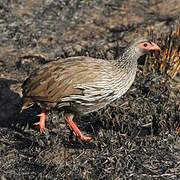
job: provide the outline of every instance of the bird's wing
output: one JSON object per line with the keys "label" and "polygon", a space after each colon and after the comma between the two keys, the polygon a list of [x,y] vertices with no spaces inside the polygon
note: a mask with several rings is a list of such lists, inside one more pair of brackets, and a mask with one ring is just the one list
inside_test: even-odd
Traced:
{"label": "bird's wing", "polygon": [[[83,95],[83,84],[89,84],[93,83],[100,82],[103,74],[109,75],[111,70],[111,62],[99,59],[95,59],[88,57],[75,57],[73,58],[69,58],[48,63],[35,72],[35,74],[29,77],[24,83],[22,87],[23,89],[23,96],[25,99],[29,98],[34,101],[54,103],[60,102],[62,98],[68,97],[74,95]],[[105,73],[105,71],[109,71]]]}

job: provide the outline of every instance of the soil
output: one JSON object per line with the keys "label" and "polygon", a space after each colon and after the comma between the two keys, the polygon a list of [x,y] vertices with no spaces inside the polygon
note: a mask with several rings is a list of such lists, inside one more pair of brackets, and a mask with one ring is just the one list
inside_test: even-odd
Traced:
{"label": "soil", "polygon": [[[150,69],[147,62],[151,60],[150,56],[140,58],[136,79],[133,85],[123,97],[100,111],[92,113],[85,117],[77,117],[76,122],[82,131],[93,136],[93,140],[89,142],[81,142],[73,135],[63,118],[63,114],[55,111],[48,112],[45,133],[40,134],[39,129],[32,124],[38,120],[37,114],[41,111],[37,105],[20,113],[22,93],[21,84],[38,67],[54,59],[80,55],[102,58],[113,59],[119,56],[124,46],[138,35],[148,36],[156,42],[163,49],[160,39],[167,39],[180,20],[180,0],[147,0],[143,1],[131,0],[96,0],[38,0],[17,0],[13,1],[3,0],[0,4],[0,168],[0,176],[2,180],[11,179],[117,179],[180,179],[180,122],[179,118],[180,112],[180,80],[179,73],[173,80],[165,73],[160,73],[158,64],[154,70]],[[157,62],[160,56],[157,55]]]}

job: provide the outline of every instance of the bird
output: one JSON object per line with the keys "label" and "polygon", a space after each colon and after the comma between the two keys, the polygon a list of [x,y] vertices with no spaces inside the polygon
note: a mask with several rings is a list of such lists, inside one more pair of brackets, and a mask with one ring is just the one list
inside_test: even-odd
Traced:
{"label": "bird", "polygon": [[35,104],[39,105],[41,108],[41,113],[38,115],[41,120],[33,125],[40,125],[40,132],[42,133],[45,127],[46,110],[53,109],[59,109],[64,111],[64,118],[79,139],[83,141],[89,141],[93,138],[87,134],[83,134],[73,120],[75,116],[83,116],[89,113],[99,110],[119,98],[128,91],[134,81],[137,69],[137,59],[151,51],[160,51],[160,47],[155,43],[145,38],[139,38],[128,44],[124,51],[120,56],[120,57],[114,60],[99,59],[85,56],[69,57],[68,58],[55,60],[43,65],[36,70],[26,79],[22,85],[22,110],[23,110]]}

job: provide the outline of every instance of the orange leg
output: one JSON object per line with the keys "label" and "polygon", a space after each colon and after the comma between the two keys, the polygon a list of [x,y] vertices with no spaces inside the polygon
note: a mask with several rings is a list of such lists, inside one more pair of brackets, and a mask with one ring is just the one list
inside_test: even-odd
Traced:
{"label": "orange leg", "polygon": [[70,126],[73,130],[75,134],[75,135],[83,141],[89,141],[93,138],[91,136],[82,134],[78,127],[77,126],[74,122],[73,119],[73,115],[71,114],[65,114],[65,119],[66,121]]}
{"label": "orange leg", "polygon": [[40,121],[36,123],[33,124],[35,125],[39,125],[40,127],[40,133],[42,133],[44,128],[45,128],[45,120],[46,118],[45,109],[43,109],[42,108],[41,113],[42,114],[36,115],[40,117]]}

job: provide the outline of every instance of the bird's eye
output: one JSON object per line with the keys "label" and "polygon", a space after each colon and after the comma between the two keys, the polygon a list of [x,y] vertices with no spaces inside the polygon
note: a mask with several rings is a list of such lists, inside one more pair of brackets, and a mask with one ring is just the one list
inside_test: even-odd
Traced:
{"label": "bird's eye", "polygon": [[147,43],[144,43],[144,47],[147,47]]}

